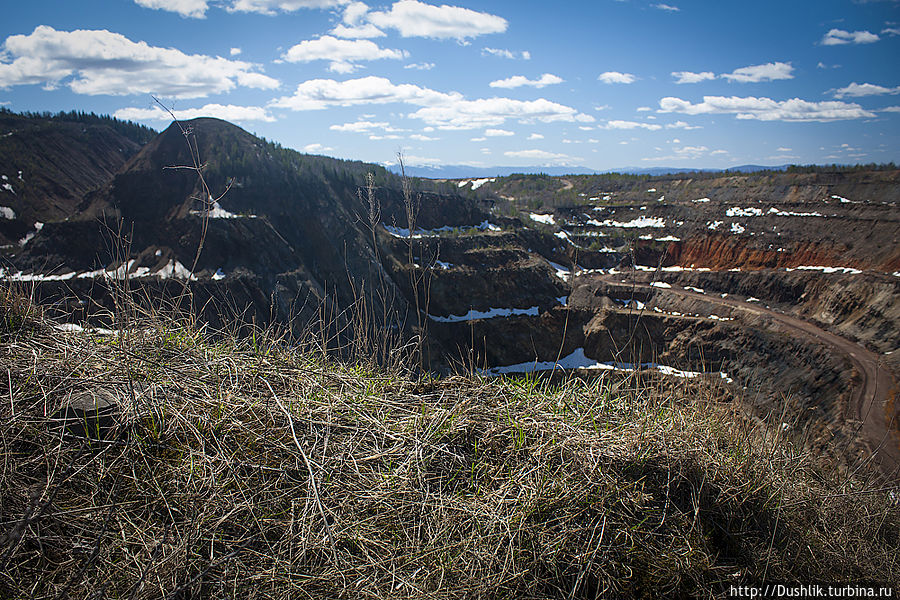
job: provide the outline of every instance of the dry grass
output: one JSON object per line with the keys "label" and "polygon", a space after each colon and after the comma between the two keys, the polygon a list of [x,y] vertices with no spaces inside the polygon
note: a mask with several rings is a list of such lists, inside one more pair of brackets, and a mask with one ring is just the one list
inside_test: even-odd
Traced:
{"label": "dry grass", "polygon": [[[483,380],[462,377],[416,384],[398,374],[344,365],[268,343],[212,338],[159,319],[116,336],[62,332],[7,297],[0,341],[0,598],[549,598],[726,596],[729,584],[756,579],[873,580],[898,584],[900,508],[888,492],[820,475],[812,460],[785,439],[721,401],[714,383],[623,377],[555,382],[534,378]],[[48,418],[75,393],[102,388],[117,396],[121,414],[103,439],[75,438]]]}

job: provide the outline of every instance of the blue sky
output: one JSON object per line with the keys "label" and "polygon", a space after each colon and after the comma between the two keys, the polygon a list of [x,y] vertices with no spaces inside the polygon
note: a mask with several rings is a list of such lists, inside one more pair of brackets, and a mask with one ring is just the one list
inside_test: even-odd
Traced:
{"label": "blue sky", "polygon": [[900,162],[900,2],[889,0],[686,1],[596,0],[579,2],[446,0],[449,4],[420,1],[294,0],[31,0],[6,7],[0,29],[0,104],[17,111],[81,110],[112,114],[162,129],[170,120],[150,98],[156,94],[181,117],[218,116],[286,146],[307,152],[390,164],[400,150],[410,164],[493,166],[583,166],[600,170],[628,166],[724,167],[745,164]]}

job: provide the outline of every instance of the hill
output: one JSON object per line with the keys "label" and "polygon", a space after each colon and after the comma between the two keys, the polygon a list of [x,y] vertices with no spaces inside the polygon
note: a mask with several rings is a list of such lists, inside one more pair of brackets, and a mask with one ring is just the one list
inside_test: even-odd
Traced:
{"label": "hill", "polygon": [[0,108],[0,205],[6,209],[0,217],[0,244],[16,246],[19,241],[35,231],[35,224],[61,220],[74,215],[84,194],[105,184],[155,133],[145,127],[91,114],[77,113],[18,114]]}

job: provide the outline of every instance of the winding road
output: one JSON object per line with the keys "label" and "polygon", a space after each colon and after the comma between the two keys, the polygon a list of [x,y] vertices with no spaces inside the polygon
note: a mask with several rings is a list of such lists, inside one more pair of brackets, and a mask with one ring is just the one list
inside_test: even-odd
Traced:
{"label": "winding road", "polygon": [[[799,337],[812,340],[830,347],[847,357],[862,381],[852,392],[848,414],[860,422],[859,432],[872,450],[872,460],[889,479],[900,480],[900,436],[894,426],[897,418],[896,407],[890,421],[887,413],[889,402],[897,393],[897,384],[891,371],[884,365],[877,355],[860,345],[822,329],[807,321],[760,305],[728,297],[724,298],[688,290],[674,285],[664,288],[628,281],[627,285],[663,293],[672,293],[744,311],[750,314],[766,317],[776,322],[786,331]],[[607,275],[600,278],[607,283],[622,285],[621,276]]]}

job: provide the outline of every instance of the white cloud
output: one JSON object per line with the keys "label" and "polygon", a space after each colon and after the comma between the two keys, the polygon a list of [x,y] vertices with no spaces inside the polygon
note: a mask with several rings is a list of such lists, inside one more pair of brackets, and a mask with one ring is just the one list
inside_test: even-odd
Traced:
{"label": "white cloud", "polygon": [[542,88],[551,85],[562,83],[564,80],[556,75],[545,73],[539,79],[533,80],[528,80],[525,76],[517,75],[509,78],[490,82],[490,87],[497,88],[505,88],[510,89],[525,86],[529,86],[538,88]]}
{"label": "white cloud", "polygon": [[704,96],[703,102],[695,104],[679,98],[671,97],[662,98],[659,103],[661,113],[668,113],[672,112],[695,115],[702,114],[735,114],[738,119],[752,119],[766,121],[829,121],[873,117],[874,113],[865,110],[856,104],[833,101],[811,102],[796,98],[784,101],[777,101],[763,97],[740,97]]}
{"label": "white cloud", "polygon": [[374,129],[389,129],[389,123],[385,122],[374,122],[361,120],[355,122],[338,125],[331,125],[328,129],[341,132],[369,133]]}
{"label": "white cloud", "polygon": [[892,88],[867,83],[859,84],[854,82],[845,87],[835,90],[834,97],[841,99],[845,97],[860,97],[876,95],[883,95],[888,94],[893,95],[900,94],[900,86]]}
{"label": "white cloud", "polygon": [[756,65],[744,67],[735,70],[729,74],[722,74],[721,77],[732,81],[743,83],[752,83],[777,80],[793,79],[792,73],[793,69],[790,63],[775,62],[761,65]]}
{"label": "white cloud", "polygon": [[480,137],[476,137],[470,138],[470,141],[475,142],[482,142],[487,140],[487,137],[481,136]]}
{"label": "white cloud", "polygon": [[436,141],[440,139],[440,138],[426,136],[421,134],[413,134],[409,136],[410,139],[418,141]]}
{"label": "white cloud", "polygon": [[879,32],[883,35],[897,36],[900,35],[900,28],[892,27],[888,28],[886,28]]}
{"label": "white cloud", "polygon": [[205,18],[205,13],[208,8],[208,4],[207,0],[134,0],[136,4],[147,8],[168,11],[177,13],[184,17],[197,18]]}
{"label": "white cloud", "polygon": [[313,154],[317,153],[333,151],[334,149],[330,147],[325,146],[319,143],[312,143],[305,146],[301,149],[303,152]]}
{"label": "white cloud", "polygon": [[628,84],[632,83],[638,79],[632,74],[613,71],[601,73],[601,75],[597,78],[604,83],[609,84],[613,84],[617,83]]}
{"label": "white cloud", "polygon": [[483,133],[487,137],[504,137],[513,136],[516,134],[511,131],[500,129],[488,129]]}
{"label": "white cloud", "polygon": [[564,166],[573,164],[582,159],[563,154],[553,153],[535,149],[530,150],[512,151],[503,152],[506,157],[518,158],[541,161],[548,165],[560,165]]}
{"label": "white cloud", "polygon": [[879,36],[868,31],[860,31],[850,32],[838,29],[831,29],[821,40],[821,45],[829,45],[858,44],[873,43],[879,41]]}
{"label": "white cloud", "polygon": [[[276,119],[266,111],[265,107],[212,104],[208,104],[200,108],[176,109],[172,111],[178,120],[188,120],[203,117],[212,117],[234,122],[274,122]],[[159,107],[151,108],[123,108],[116,111],[113,116],[119,119],[137,121],[144,121],[167,122],[172,120],[171,114]]]}
{"label": "white cloud", "polygon": [[645,112],[652,111],[652,109],[651,107],[643,106],[642,107],[638,107],[636,110],[636,112]]}
{"label": "white cloud", "polygon": [[702,81],[715,79],[716,75],[712,72],[702,72],[698,73],[686,71],[681,71],[677,72],[672,72],[671,75],[676,78],[675,84],[680,84],[697,83]]}
{"label": "white cloud", "polygon": [[661,10],[673,12],[678,12],[681,10],[678,7],[662,3],[652,5],[653,7]]}
{"label": "white cloud", "polygon": [[352,106],[373,104],[404,103],[422,106],[445,104],[464,99],[461,94],[454,92],[447,94],[410,84],[402,84],[396,85],[386,78],[371,76],[339,82],[331,79],[312,79],[299,84],[294,94],[274,100],[270,105],[297,111],[306,110],[320,110],[335,106]]}
{"label": "white cloud", "polygon": [[890,106],[880,109],[878,109],[882,112],[900,113],[900,106]]}
{"label": "white cloud", "polygon": [[357,67],[355,63],[362,61],[385,59],[403,59],[408,55],[404,50],[383,49],[373,42],[368,40],[352,40],[340,39],[326,35],[314,40],[303,41],[289,49],[282,57],[285,61],[294,63],[321,60],[331,61],[329,68],[332,72],[347,73],[354,71]]}
{"label": "white cloud", "polygon": [[666,129],[676,129],[691,130],[703,128],[699,126],[692,126],[687,123],[680,120],[666,125]]}
{"label": "white cloud", "polygon": [[779,152],[792,152],[792,149],[787,147],[778,147],[777,150]]}
{"label": "white cloud", "polygon": [[399,0],[393,4],[389,11],[368,13],[367,20],[377,27],[383,29],[388,28],[397,30],[404,37],[420,37],[463,40],[485,34],[506,32],[508,22],[501,17],[460,7],[446,5],[434,6],[414,0]]}
{"label": "white cloud", "polygon": [[492,55],[503,58],[512,59],[517,58],[517,55],[524,60],[530,60],[531,56],[529,52],[525,51],[518,53],[505,49],[499,49],[486,47],[481,50],[482,56]]}
{"label": "white cloud", "polygon": [[431,70],[436,66],[435,63],[424,62],[422,63],[413,63],[405,65],[403,69],[427,70]]}
{"label": "white cloud", "polygon": [[346,4],[351,0],[235,0],[226,8],[231,12],[249,12],[269,15],[273,15],[279,12],[293,12],[302,9],[324,9],[335,8]]}
{"label": "white cloud", "polygon": [[257,67],[250,63],[203,55],[189,55],[175,49],[154,47],[144,42],[134,42],[122,35],[103,30],[58,31],[48,26],[38,26],[32,34],[8,36],[4,44],[5,53],[0,54],[0,89],[18,85],[41,84],[52,89],[65,81],[74,93],[90,95],[124,95],[153,93],[174,98],[196,98],[230,91],[236,87],[271,89],[280,86],[278,81],[253,70]]}
{"label": "white cloud", "polygon": [[532,133],[527,139],[529,140],[533,140],[544,139],[544,135],[536,133]]}
{"label": "white cloud", "polygon": [[[402,155],[404,166],[439,166],[443,164],[443,160],[436,158],[420,157],[420,156],[403,153]],[[381,164],[387,166],[393,166],[397,164],[397,161],[386,161]]]}
{"label": "white cloud", "polygon": [[652,131],[662,129],[662,125],[636,122],[632,121],[618,120],[609,120],[605,126],[606,129],[621,129],[628,130],[640,128]]}
{"label": "white cloud", "polygon": [[416,118],[443,129],[470,129],[500,125],[508,119],[526,123],[537,121],[542,122],[589,122],[594,118],[579,113],[573,108],[550,101],[542,98],[530,101],[523,101],[506,98],[489,98],[472,100],[455,100],[445,105],[425,107],[409,115],[410,118]]}
{"label": "white cloud", "polygon": [[232,47],[229,52],[231,56],[236,56],[241,54],[242,53],[242,49],[238,47]]}
{"label": "white cloud", "polygon": [[475,129],[485,127],[497,127],[509,119],[521,122],[592,122],[593,117],[579,113],[576,109],[541,98],[529,101],[523,101],[500,97],[468,100],[457,92],[444,93],[412,84],[394,84],[386,78],[372,76],[340,82],[330,79],[313,79],[300,84],[292,96],[281,97],[272,102],[271,106],[296,110],[320,110],[335,106],[355,106],[376,104],[401,103],[424,107],[406,116],[425,121],[428,125],[446,129]]}

